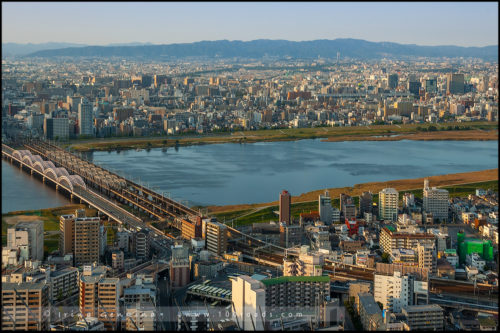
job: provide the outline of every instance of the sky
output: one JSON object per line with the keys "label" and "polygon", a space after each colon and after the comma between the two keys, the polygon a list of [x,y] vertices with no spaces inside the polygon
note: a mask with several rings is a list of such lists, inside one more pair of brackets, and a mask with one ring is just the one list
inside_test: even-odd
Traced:
{"label": "sky", "polygon": [[20,2],[2,2],[2,42],[30,43],[65,42],[98,45],[135,42],[159,44],[187,43],[205,40],[229,40],[282,39],[297,41],[323,39],[352,38],[378,42],[385,41],[405,44],[475,46],[498,45],[498,2],[403,2],[399,3],[389,2],[368,3],[358,2],[316,2],[265,2],[207,3],[185,2],[181,3],[139,2],[42,2],[38,3]]}

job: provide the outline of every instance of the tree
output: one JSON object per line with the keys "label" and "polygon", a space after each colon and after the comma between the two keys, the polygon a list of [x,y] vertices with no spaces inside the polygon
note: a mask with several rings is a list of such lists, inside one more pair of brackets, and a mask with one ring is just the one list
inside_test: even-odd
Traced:
{"label": "tree", "polygon": [[382,258],[382,262],[385,263],[389,263],[390,254],[385,252],[384,252],[381,257]]}
{"label": "tree", "polygon": [[381,310],[383,310],[383,304],[382,303],[377,301],[377,303]]}

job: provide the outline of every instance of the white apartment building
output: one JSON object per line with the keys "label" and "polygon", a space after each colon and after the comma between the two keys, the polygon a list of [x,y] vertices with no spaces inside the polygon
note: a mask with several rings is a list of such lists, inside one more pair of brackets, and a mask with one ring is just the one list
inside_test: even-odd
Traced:
{"label": "white apartment building", "polygon": [[399,195],[398,191],[393,188],[386,188],[379,192],[379,220],[387,220],[396,221],[398,213],[398,201]]}
{"label": "white apartment building", "polygon": [[44,232],[43,221],[32,221],[30,222],[22,222],[15,225],[15,227],[7,229],[7,248],[20,248],[20,256],[25,260],[38,260],[43,261]]}
{"label": "white apartment building", "polygon": [[438,219],[442,221],[448,219],[448,211],[449,191],[442,189],[437,189],[436,187],[430,188],[428,186],[428,181],[426,180],[423,191],[423,210],[428,213],[432,213],[434,219]]}
{"label": "white apartment building", "polygon": [[319,201],[318,199],[319,207],[320,220],[327,224],[331,223],[333,218],[333,214],[331,202],[331,199],[327,190],[324,195],[319,195]]}
{"label": "white apartment building", "polygon": [[382,303],[384,309],[398,314],[404,306],[419,304],[427,304],[428,300],[428,281],[420,281],[411,275],[402,275],[400,271],[395,271],[393,275],[375,274],[374,285],[374,295],[375,301]]}
{"label": "white apartment building", "polygon": [[[264,330],[264,324],[260,316],[260,312],[265,313],[265,309],[266,293],[264,285],[259,281],[244,275],[232,278],[232,299],[234,306],[236,316],[242,330],[253,330],[255,324],[255,330]],[[254,324],[252,326],[252,319]]]}

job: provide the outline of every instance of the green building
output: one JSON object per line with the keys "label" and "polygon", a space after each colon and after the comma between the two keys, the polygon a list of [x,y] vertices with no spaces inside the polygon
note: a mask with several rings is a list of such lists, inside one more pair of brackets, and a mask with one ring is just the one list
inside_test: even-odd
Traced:
{"label": "green building", "polygon": [[466,238],[464,233],[457,233],[458,251],[459,259],[459,263],[462,264],[465,262],[466,255],[473,253],[476,253],[480,255],[480,257],[487,261],[493,260],[493,249],[491,240],[484,240],[472,238]]}

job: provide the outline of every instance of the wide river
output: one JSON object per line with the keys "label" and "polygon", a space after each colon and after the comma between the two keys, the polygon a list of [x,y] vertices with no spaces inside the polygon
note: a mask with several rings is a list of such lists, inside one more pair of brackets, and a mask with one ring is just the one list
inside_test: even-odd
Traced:
{"label": "wide river", "polygon": [[[169,192],[175,200],[189,200],[188,205],[222,205],[267,202],[277,200],[280,191],[286,189],[293,195],[324,188],[350,186],[366,182],[383,181],[498,168],[498,141],[374,141],[322,142],[318,139],[296,141],[243,144],[221,144],[181,147],[177,150],[170,148],[165,151],[161,149],[102,152],[89,153],[88,157],[101,166],[120,172],[128,177],[149,185],[159,192]],[[61,204],[61,197],[35,179],[2,161],[2,212],[21,209],[31,209],[55,206]]]}

